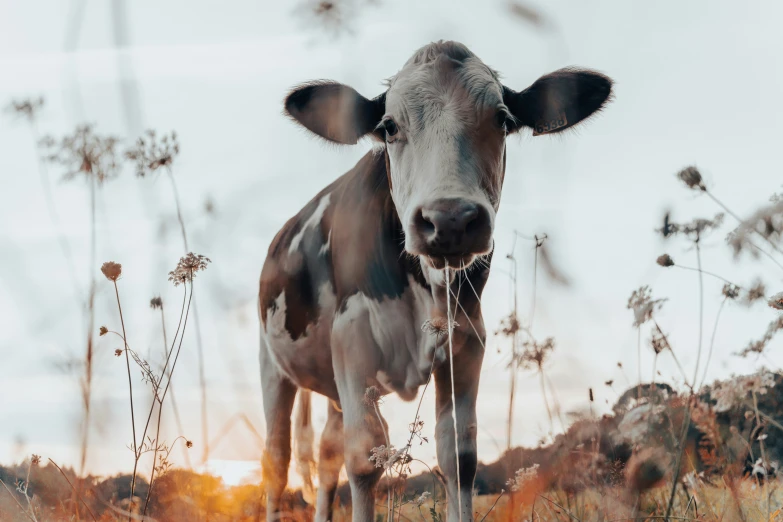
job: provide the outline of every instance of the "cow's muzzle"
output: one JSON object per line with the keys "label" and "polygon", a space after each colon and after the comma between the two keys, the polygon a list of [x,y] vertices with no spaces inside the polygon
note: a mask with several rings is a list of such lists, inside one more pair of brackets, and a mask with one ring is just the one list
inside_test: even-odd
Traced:
{"label": "cow's muzzle", "polygon": [[413,253],[427,257],[433,268],[441,269],[447,264],[452,267],[459,268],[469,265],[477,255],[486,254],[491,250],[492,223],[489,212],[486,207],[476,202],[461,198],[445,198],[431,201],[422,205],[414,212],[411,230]]}

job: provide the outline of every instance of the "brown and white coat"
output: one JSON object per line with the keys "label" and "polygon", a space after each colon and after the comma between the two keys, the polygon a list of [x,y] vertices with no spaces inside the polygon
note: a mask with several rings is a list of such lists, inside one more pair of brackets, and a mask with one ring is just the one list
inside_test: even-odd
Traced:
{"label": "brown and white coat", "polygon": [[[485,336],[479,299],[488,276],[492,253],[492,233],[505,173],[506,136],[528,126],[537,134],[559,132],[575,125],[603,107],[611,95],[611,81],[599,73],[567,68],[543,77],[521,93],[502,86],[496,74],[463,45],[453,42],[437,42],[421,48],[390,81],[387,92],[370,101],[346,85],[319,81],[295,89],[286,100],[286,111],[299,123],[329,141],[353,144],[366,135],[378,143],[355,167],[324,189],[281,229],[270,246],[259,284],[259,311],[262,325],[260,359],[268,442],[264,459],[268,520],[277,520],[291,454],[291,414],[297,390],[302,390],[297,424],[307,440],[310,390],[332,399],[320,447],[316,520],[329,521],[339,472],[344,463],[351,487],[354,522],[375,520],[374,489],[382,471],[369,460],[371,448],[386,444],[385,426],[363,398],[369,386],[411,401],[432,373],[436,390],[436,438],[439,467],[446,480],[449,521],[472,520],[472,489],[477,463],[476,436],[476,402]],[[454,408],[447,336],[434,335],[421,326],[444,321],[448,308],[452,311]],[[452,411],[456,411],[459,461],[455,457],[455,433]],[[307,459],[307,445],[299,444],[303,460]]]}

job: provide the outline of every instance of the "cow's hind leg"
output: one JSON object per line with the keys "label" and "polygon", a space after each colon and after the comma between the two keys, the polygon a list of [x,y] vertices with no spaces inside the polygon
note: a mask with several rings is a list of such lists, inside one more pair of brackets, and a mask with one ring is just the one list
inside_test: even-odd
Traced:
{"label": "cow's hind leg", "polygon": [[266,492],[267,522],[280,520],[280,500],[287,483],[288,472],[291,454],[291,416],[297,387],[281,373],[271,358],[264,340],[262,339],[260,352],[261,374],[266,430],[266,445],[262,463],[263,475]]}
{"label": "cow's hind leg", "polygon": [[318,470],[319,483],[318,488],[315,522],[325,522],[332,521],[332,508],[338,483],[339,473],[344,463],[344,448],[343,419],[342,412],[338,410],[334,402],[329,401],[327,422],[321,437],[319,453]]}

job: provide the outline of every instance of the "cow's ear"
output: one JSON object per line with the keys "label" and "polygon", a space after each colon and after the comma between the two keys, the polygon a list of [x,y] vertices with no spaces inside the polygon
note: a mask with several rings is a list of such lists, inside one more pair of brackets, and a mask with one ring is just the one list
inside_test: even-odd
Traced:
{"label": "cow's ear", "polygon": [[504,102],[517,120],[519,125],[533,128],[533,135],[547,134],[560,132],[581,122],[602,109],[612,98],[612,80],[601,73],[583,69],[565,68],[543,76],[525,90],[517,92],[503,86]]}
{"label": "cow's ear", "polygon": [[312,132],[332,142],[343,144],[355,144],[361,138],[375,129],[385,112],[385,93],[371,100],[366,98],[350,87],[336,82],[326,81],[309,82],[296,88],[285,98],[285,110],[288,115]]}

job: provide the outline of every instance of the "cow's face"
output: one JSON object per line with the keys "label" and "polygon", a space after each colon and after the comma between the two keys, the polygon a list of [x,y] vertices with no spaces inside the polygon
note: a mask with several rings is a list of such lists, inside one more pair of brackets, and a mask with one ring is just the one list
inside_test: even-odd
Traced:
{"label": "cow's face", "polygon": [[311,83],[294,90],[286,100],[286,109],[293,118],[318,135],[336,143],[354,143],[367,134],[384,144],[391,194],[405,233],[405,249],[433,268],[469,266],[476,257],[492,250],[492,235],[505,172],[505,137],[525,127],[533,128],[535,135],[560,132],[582,121],[603,107],[611,95],[611,80],[601,74],[584,70],[564,69],[543,77],[521,92],[513,91],[500,83],[496,74],[463,45],[452,42],[438,42],[421,48],[390,81],[387,92],[370,101],[348,86],[330,82]]}

